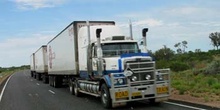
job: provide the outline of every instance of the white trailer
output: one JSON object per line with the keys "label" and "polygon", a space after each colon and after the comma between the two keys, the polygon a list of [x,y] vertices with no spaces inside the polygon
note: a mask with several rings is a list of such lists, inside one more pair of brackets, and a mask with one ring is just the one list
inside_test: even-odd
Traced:
{"label": "white trailer", "polygon": [[35,74],[34,74],[37,79],[39,80],[43,79],[43,82],[46,83],[48,82],[48,68],[47,53],[47,46],[45,45],[41,46],[35,53],[35,61],[34,59],[35,63]]}
{"label": "white trailer", "polygon": [[[80,58],[78,52],[79,54],[78,45],[79,45],[84,42],[87,42],[85,41],[78,41],[78,32],[81,27],[85,27],[86,26],[86,22],[84,21],[77,21],[73,22],[62,31],[47,44],[48,52],[48,66],[49,82],[51,86],[57,87],[61,86],[63,78],[66,77],[80,76],[79,63],[80,62],[79,60]],[[114,25],[115,23],[111,21],[100,22],[94,21],[89,23],[91,24],[89,25]]]}
{"label": "white trailer", "polygon": [[85,94],[92,95],[96,97],[100,97],[102,103],[105,108],[109,108],[119,106],[126,105],[127,102],[134,101],[148,100],[151,102],[160,102],[168,99],[170,92],[170,69],[161,69],[157,70],[155,67],[155,62],[151,56],[147,53],[146,42],[146,34],[148,30],[146,27],[142,31],[144,46],[143,52],[140,51],[137,40],[133,40],[131,29],[130,27],[131,36],[126,36],[121,32],[119,27],[116,26],[114,21],[74,21],[50,41],[47,44],[48,67],[49,85],[55,87],[59,87],[64,84],[68,83],[71,94],[78,96]]}
{"label": "white trailer", "polygon": [[35,54],[33,52],[30,57],[30,65],[31,77],[33,77],[35,72],[35,59],[34,61],[35,57]]}

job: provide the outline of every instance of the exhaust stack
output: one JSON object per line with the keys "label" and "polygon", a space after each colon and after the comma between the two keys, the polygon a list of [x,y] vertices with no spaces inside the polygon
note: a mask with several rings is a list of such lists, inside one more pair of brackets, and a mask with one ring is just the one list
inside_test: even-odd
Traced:
{"label": "exhaust stack", "polygon": [[147,44],[146,33],[148,32],[148,28],[144,28],[142,31],[143,41],[143,45],[144,47],[143,52],[147,52]]}
{"label": "exhaust stack", "polygon": [[97,44],[97,51],[98,65],[97,70],[98,68],[98,77],[102,76],[102,70],[103,72],[102,66],[103,68],[103,62],[102,57],[103,57],[102,53],[101,44],[100,34],[102,31],[102,29],[100,28],[98,29],[96,29]]}
{"label": "exhaust stack", "polygon": [[131,39],[133,40],[133,36],[132,29],[132,24],[130,19],[129,22],[130,34]]}

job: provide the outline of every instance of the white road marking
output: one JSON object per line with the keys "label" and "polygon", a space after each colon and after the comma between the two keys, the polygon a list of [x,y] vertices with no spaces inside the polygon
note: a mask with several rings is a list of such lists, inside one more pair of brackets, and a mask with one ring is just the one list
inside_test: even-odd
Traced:
{"label": "white road marking", "polygon": [[27,94],[31,97],[32,97],[32,94]]}
{"label": "white road marking", "polygon": [[39,96],[36,92],[35,96],[39,97]]}
{"label": "white road marking", "polygon": [[39,86],[41,84],[37,83],[35,83]]}
{"label": "white road marking", "polygon": [[10,76],[7,80],[7,81],[4,86],[1,92],[0,97],[0,102],[1,102],[5,89],[10,79],[14,74]]}
{"label": "white road marking", "polygon": [[55,94],[55,92],[51,90],[47,90],[53,94]]}
{"label": "white road marking", "polygon": [[195,107],[181,104],[170,102],[163,102],[169,104],[183,107],[188,108],[189,108],[197,110],[206,110],[206,109]]}

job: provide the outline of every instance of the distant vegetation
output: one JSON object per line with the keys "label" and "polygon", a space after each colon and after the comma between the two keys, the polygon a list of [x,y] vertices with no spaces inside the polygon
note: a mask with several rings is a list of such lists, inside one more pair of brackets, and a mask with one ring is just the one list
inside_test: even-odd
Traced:
{"label": "distant vegetation", "polygon": [[171,84],[174,89],[173,91],[178,91],[178,94],[182,95],[184,94],[188,94],[194,97],[203,98],[205,102],[212,101],[220,101],[220,51],[218,47],[220,44],[220,36],[220,33],[210,34],[209,38],[212,35],[218,35],[217,39],[219,35],[219,42],[211,40],[212,44],[214,42],[213,46],[218,50],[210,50],[207,52],[203,52],[199,49],[197,49],[193,52],[194,51],[190,51],[186,52],[187,45],[187,41],[179,42],[173,46],[177,48],[176,52],[165,46],[154,53],[151,53],[154,58],[155,58],[156,62],[156,68],[170,68],[172,72],[171,73]]}
{"label": "distant vegetation", "polygon": [[10,71],[18,70],[25,69],[29,69],[31,67],[28,65],[22,65],[24,66],[14,67],[15,66],[11,67],[0,67],[0,73]]}
{"label": "distant vegetation", "polygon": [[29,69],[30,66],[28,65],[22,65],[24,66],[16,67],[10,67],[6,68],[0,67],[0,85],[2,81],[7,78],[7,77],[15,72],[20,70]]}

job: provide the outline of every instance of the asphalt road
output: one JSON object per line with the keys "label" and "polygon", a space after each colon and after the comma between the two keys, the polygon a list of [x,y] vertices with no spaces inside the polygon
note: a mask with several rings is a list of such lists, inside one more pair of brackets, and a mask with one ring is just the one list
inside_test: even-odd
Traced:
{"label": "asphalt road", "polygon": [[[77,97],[70,94],[68,89],[67,87],[59,88],[55,88],[51,87],[47,84],[45,84],[30,77],[30,72],[28,70],[24,71],[18,72],[12,75],[6,86],[3,94],[1,99],[0,100],[0,110],[102,110],[104,109],[101,104],[100,98],[92,97],[94,96],[85,95],[81,97]],[[147,104],[149,103],[147,102],[131,102],[133,103],[128,103],[128,105],[123,107],[117,108],[115,110],[117,109],[122,110],[188,110],[203,109],[201,108],[191,108],[189,107],[194,107],[196,106],[192,106],[188,107],[184,105],[182,106],[177,104],[173,104],[169,102],[162,103],[154,105]]]}

